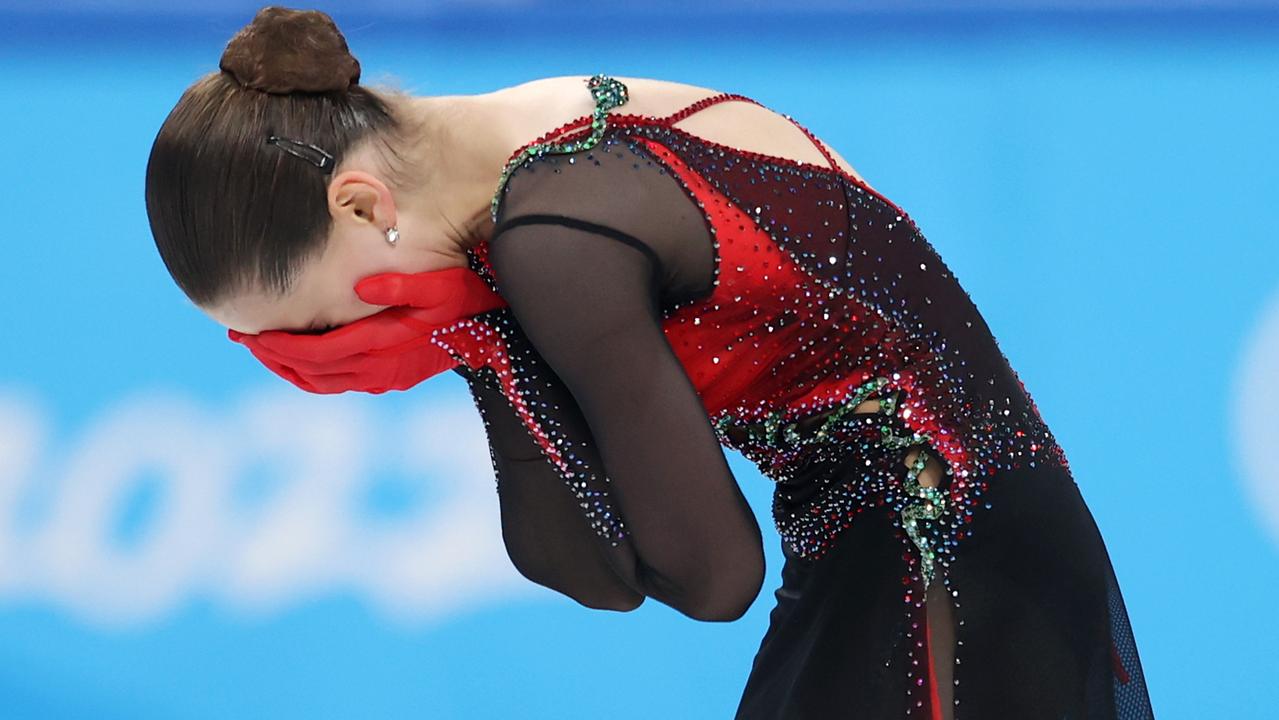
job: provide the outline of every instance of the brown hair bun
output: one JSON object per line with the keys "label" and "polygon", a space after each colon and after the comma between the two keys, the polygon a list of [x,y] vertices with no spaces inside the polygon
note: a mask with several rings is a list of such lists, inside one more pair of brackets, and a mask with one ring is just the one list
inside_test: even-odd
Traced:
{"label": "brown hair bun", "polygon": [[350,52],[343,36],[328,14],[314,10],[296,10],[273,6],[261,9],[250,24],[244,27],[231,38],[221,58],[220,68],[234,77],[242,86],[273,94],[285,94],[295,92],[326,92],[345,91],[358,82],[360,75],[360,63]]}

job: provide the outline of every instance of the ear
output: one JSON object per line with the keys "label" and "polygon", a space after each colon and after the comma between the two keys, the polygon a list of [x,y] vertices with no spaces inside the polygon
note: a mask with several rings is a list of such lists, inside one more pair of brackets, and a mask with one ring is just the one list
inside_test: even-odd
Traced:
{"label": "ear", "polygon": [[373,225],[380,233],[397,224],[395,203],[388,186],[376,177],[364,171],[350,170],[338,173],[329,183],[327,195],[329,211],[336,223],[348,222]]}

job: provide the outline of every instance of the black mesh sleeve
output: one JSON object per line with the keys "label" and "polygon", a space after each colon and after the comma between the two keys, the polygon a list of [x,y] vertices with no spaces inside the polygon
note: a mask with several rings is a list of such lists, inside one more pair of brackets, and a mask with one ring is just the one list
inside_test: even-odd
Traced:
{"label": "black mesh sleeve", "polygon": [[[586,519],[580,501],[566,488],[563,477],[513,410],[490,367],[473,371],[461,365],[456,371],[465,378],[483,422],[489,442],[490,457],[497,483],[503,540],[513,565],[525,578],[563,594],[590,608],[628,611],[640,606],[645,596],[617,575],[614,565],[624,562],[634,563],[633,553],[608,550]],[[575,404],[562,392],[558,402],[548,396],[560,385],[551,382],[540,395],[545,406],[553,408],[561,428],[568,428],[568,435],[586,438],[586,426],[575,411]]]}
{"label": "black mesh sleeve", "polygon": [[[699,212],[673,178],[627,145],[617,143],[575,155],[544,158],[511,176],[487,253],[493,272],[517,326],[544,367],[539,385],[538,422],[571,448],[573,482],[595,482],[625,526],[622,539],[607,540],[597,532],[588,537],[598,552],[592,556],[580,516],[576,524],[568,518],[571,503],[552,496],[564,493],[564,465],[533,462],[538,445],[519,441],[518,420],[493,418],[511,409],[489,394],[487,402],[492,445],[501,477],[503,522],[509,552],[532,566],[543,584],[573,589],[580,601],[621,608],[634,601],[615,582],[698,619],[736,619],[751,605],[762,585],[764,565],[760,528],[737,484],[694,387],[666,339],[660,323],[663,298],[687,296],[706,275],[704,263],[710,256],[710,241]],[[561,475],[561,482],[550,483],[548,471]],[[579,500],[578,511],[596,508]]]}

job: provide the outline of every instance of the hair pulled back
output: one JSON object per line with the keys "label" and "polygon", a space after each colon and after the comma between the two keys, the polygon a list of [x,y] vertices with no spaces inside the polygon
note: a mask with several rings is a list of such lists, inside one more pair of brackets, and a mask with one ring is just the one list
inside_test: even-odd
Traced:
{"label": "hair pulled back", "polygon": [[[332,19],[323,12],[266,7],[230,39],[219,64],[220,70],[203,77],[186,90],[163,124],[153,144],[146,171],[146,205],[152,233],[163,262],[179,287],[198,306],[216,305],[230,293],[251,287],[282,294],[288,291],[302,263],[322,251],[331,223],[326,194],[331,167],[356,145],[366,140],[380,141],[391,155],[402,126],[383,95],[359,84],[360,66]],[[307,156],[330,155],[327,166]],[[296,151],[310,147],[322,153]]]}

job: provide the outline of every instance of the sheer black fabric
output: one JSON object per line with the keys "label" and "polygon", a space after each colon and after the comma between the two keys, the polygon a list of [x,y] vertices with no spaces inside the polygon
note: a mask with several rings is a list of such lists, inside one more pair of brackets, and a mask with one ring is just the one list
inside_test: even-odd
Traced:
{"label": "sheer black fabric", "polygon": [[[612,555],[584,518],[581,506],[508,403],[489,367],[474,372],[461,365],[457,371],[466,379],[485,426],[490,444],[490,457],[497,482],[504,542],[513,565],[528,579],[563,594],[590,608],[627,611],[639,606],[645,598],[631,569],[619,575],[615,563],[622,562],[634,566],[634,557],[627,547]],[[570,398],[556,404],[562,422],[578,434],[587,430]]]}
{"label": "sheer black fabric", "polygon": [[[529,578],[590,606],[629,610],[649,595],[697,619],[740,618],[759,593],[764,573],[761,531],[733,476],[696,391],[670,347],[660,325],[662,303],[703,293],[710,273],[710,240],[705,225],[673,179],[638,155],[581,153],[571,161],[590,166],[568,174],[537,166],[512,176],[497,227],[488,243],[488,259],[514,322],[504,323],[507,342],[521,351],[518,371],[535,402],[539,426],[570,446],[578,480],[592,484],[593,493],[605,493],[625,525],[624,538],[612,544],[592,531],[555,465],[547,462],[539,444],[495,383],[465,372],[486,423],[499,490],[504,537],[512,562]],[[629,183],[620,185],[616,174],[626,173]]]}
{"label": "sheer black fabric", "polygon": [[[697,619],[739,618],[759,593],[763,571],[760,531],[727,465],[721,445],[739,450],[777,484],[773,509],[786,559],[768,629],[750,668],[736,716],[738,720],[834,718],[1145,720],[1153,716],[1131,627],[1104,542],[1055,439],[975,306],[916,226],[892,203],[838,175],[716,145],[660,123],[618,124],[592,150],[543,156],[520,166],[504,186],[495,231],[472,265],[511,305],[476,317],[499,331],[510,359],[509,371],[461,369],[484,419],[498,485],[504,538],[511,559],[523,574],[590,607],[628,610],[651,596]],[[929,587],[920,582],[919,545],[905,519],[911,453],[926,447],[936,470],[944,448],[963,449],[963,462],[930,481],[954,489],[938,529],[938,576]],[[819,392],[829,380],[859,382],[862,374],[895,378],[882,408],[859,406],[847,387],[832,403]],[[939,418],[935,436],[911,439],[903,408]],[[751,401],[788,415],[773,428],[749,411]],[[824,432],[815,432],[817,418],[858,408]]]}

